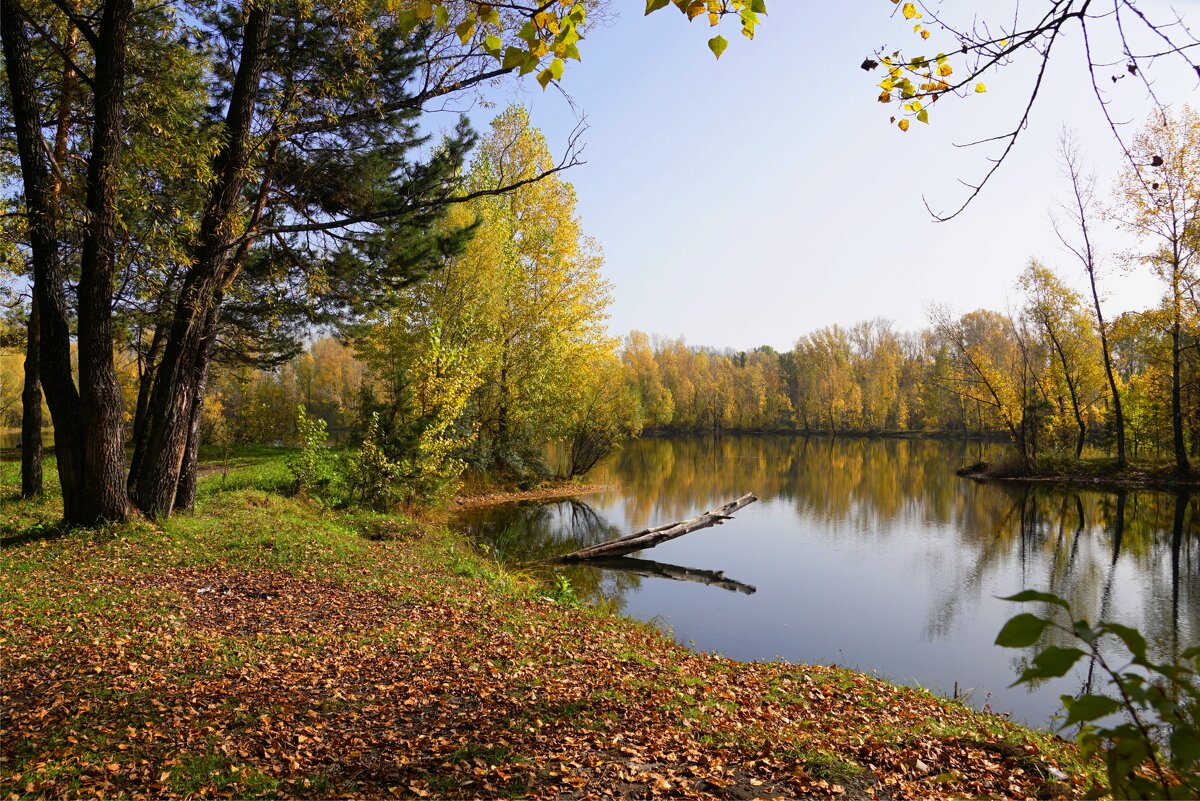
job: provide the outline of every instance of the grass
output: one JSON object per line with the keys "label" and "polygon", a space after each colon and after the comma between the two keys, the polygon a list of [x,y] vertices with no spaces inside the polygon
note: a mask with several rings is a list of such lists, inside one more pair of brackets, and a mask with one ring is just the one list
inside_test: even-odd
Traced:
{"label": "grass", "polygon": [[652,626],[574,603],[562,589],[515,570],[430,519],[338,508],[286,496],[286,451],[258,449],[236,453],[227,476],[205,469],[195,512],[154,525],[143,521],[89,531],[60,531],[55,497],[28,504],[1,496],[0,655],[5,666],[5,736],[0,747],[0,796],[23,798],[95,795],[290,797],[483,797],[675,794],[757,796],[769,791],[808,796],[867,798],[869,792],[936,797],[986,793],[1038,795],[1047,764],[1076,778],[1053,792],[1079,797],[1099,781],[1101,767],[1052,734],[1032,731],[920,691],[836,667],[745,663],[687,651]]}

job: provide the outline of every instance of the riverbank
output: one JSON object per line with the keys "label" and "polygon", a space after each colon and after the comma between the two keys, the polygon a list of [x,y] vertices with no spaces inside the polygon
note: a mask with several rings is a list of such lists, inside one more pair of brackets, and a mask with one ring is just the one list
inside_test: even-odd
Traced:
{"label": "riverbank", "polygon": [[449,505],[452,510],[461,510],[508,503],[515,503],[539,500],[552,500],[583,496],[608,491],[614,488],[607,485],[584,483],[572,480],[559,480],[546,483],[529,490],[494,488],[483,490],[470,490],[455,497]]}
{"label": "riverbank", "polygon": [[971,465],[960,469],[960,475],[979,481],[997,481],[1013,483],[1042,484],[1113,491],[1144,489],[1161,491],[1194,493],[1200,491],[1200,471],[1180,474],[1171,463],[1134,463],[1120,469],[1114,460],[1105,458],[1079,460],[1041,459],[1026,465],[1014,459],[993,465]]}
{"label": "riverbank", "polygon": [[280,461],[266,458],[202,480],[198,512],[157,526],[142,522],[90,532],[59,532],[55,500],[25,505],[6,496],[0,512],[0,562],[4,727],[0,793],[6,797],[123,796],[462,797],[827,797],[831,798],[1082,797],[1099,777],[1100,766],[1083,761],[1072,744],[920,691],[835,667],[743,662],[688,651],[646,625],[579,605],[568,588],[510,571],[440,525],[328,508],[278,494]]}

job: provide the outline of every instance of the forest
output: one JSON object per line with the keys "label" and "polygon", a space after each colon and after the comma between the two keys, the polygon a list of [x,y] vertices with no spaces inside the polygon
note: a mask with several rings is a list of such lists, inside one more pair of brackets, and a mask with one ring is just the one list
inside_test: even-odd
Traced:
{"label": "forest", "polygon": [[[604,327],[611,289],[602,276],[603,255],[576,212],[573,186],[560,175],[456,206],[440,224],[446,234],[470,228],[472,238],[425,280],[389,292],[388,299],[346,323],[318,329],[256,363],[236,348],[237,328],[220,338],[198,428],[201,442],[217,448],[256,443],[298,445],[297,410],[321,421],[339,446],[361,442],[367,432],[411,484],[440,492],[466,471],[526,483],[558,472],[567,477],[581,475],[626,439],[642,433],[766,432],[948,435],[1008,439],[1025,460],[1106,458],[1122,463],[1170,463],[1185,475],[1200,454],[1200,299],[1197,294],[1196,217],[1200,201],[1200,116],[1188,108],[1180,116],[1147,123],[1136,142],[1147,166],[1113,177],[1117,202],[1103,207],[1073,152],[1064,149],[1066,209],[1060,232],[1076,260],[1055,268],[1031,258],[1013,289],[1014,309],[978,309],[959,315],[935,303],[925,329],[905,332],[882,318],[803,333],[789,352],[763,347],[745,353],[699,347],[634,330],[618,342]],[[467,189],[491,186],[501,174],[518,181],[553,169],[549,148],[522,108],[512,107],[496,118],[466,172]],[[1091,248],[1092,229],[1102,225],[1122,226],[1134,235],[1139,248],[1120,256],[1123,269],[1148,271],[1162,283],[1162,301],[1156,307],[1104,317],[1104,292],[1121,280]],[[6,425],[19,427],[21,318],[11,316],[2,405]],[[134,420],[147,355],[135,339],[115,354],[127,420]],[[545,445],[559,442],[568,457],[561,465],[547,465]],[[289,319],[280,312],[259,324],[285,326]]]}

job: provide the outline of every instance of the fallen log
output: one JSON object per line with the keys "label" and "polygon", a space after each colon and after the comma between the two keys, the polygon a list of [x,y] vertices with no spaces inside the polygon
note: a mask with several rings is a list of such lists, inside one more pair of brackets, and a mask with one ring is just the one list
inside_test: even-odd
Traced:
{"label": "fallen log", "polygon": [[662,543],[701,529],[720,524],[731,518],[733,513],[758,499],[751,492],[742,497],[688,520],[663,525],[630,534],[611,541],[590,546],[556,558],[552,561],[563,563],[584,561],[604,557],[623,556],[636,551],[654,547]]}
{"label": "fallen log", "polygon": [[723,571],[713,571],[697,569],[626,556],[600,557],[589,561],[590,565],[603,569],[633,574],[639,576],[659,578],[698,583],[748,595],[756,593],[756,587],[726,577]]}

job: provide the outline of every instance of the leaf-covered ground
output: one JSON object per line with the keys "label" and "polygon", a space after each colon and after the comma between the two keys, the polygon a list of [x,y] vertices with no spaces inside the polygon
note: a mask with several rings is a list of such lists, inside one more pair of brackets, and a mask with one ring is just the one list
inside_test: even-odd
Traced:
{"label": "leaf-covered ground", "polygon": [[1,743],[0,797],[535,797],[575,799],[617,797],[792,798],[1081,797],[1098,775],[1068,743],[914,690],[834,667],[742,663],[687,651],[643,624],[550,601],[527,575],[511,573],[439,527],[326,509],[255,487],[273,481],[270,465],[241,482],[209,478],[198,513],[157,527],[142,523],[95,532],[56,532],[54,501],[31,506],[6,499],[0,515],[5,548],[0,558]]}

